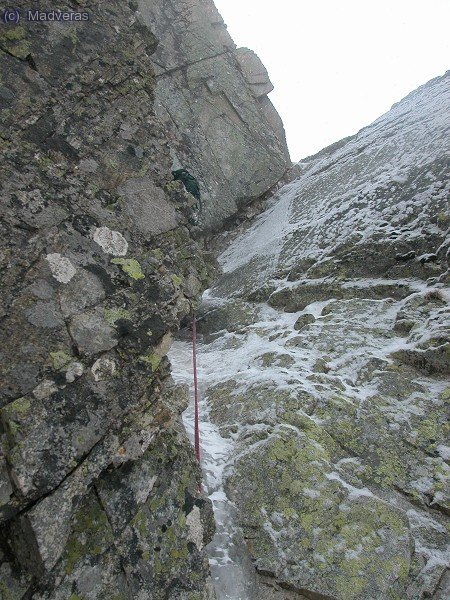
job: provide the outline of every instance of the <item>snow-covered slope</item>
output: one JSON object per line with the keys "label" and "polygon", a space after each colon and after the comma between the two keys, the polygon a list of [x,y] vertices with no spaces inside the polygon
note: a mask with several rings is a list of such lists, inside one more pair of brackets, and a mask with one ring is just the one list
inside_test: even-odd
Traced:
{"label": "snow-covered slope", "polygon": [[[303,175],[282,189],[271,205],[242,236],[236,238],[220,258],[224,274],[205,296],[198,327],[204,338],[199,345],[203,391],[204,438],[209,481],[215,468],[207,446],[226,448],[217,469],[230,506],[228,511],[220,495],[219,530],[236,531],[229,518],[235,514],[267,598],[308,598],[350,600],[442,600],[450,596],[449,554],[450,472],[449,412],[450,322],[448,277],[450,72],[415,91],[355,137],[302,162]],[[171,357],[175,374],[186,373],[180,348],[175,347]],[[246,600],[261,597],[242,585],[235,596]],[[217,586],[219,600],[227,597],[224,586]],[[219,565],[216,577],[227,577]]]}
{"label": "snow-covered slope", "polygon": [[[275,204],[259,218],[252,228],[223,253],[220,259],[226,276],[219,282],[224,291],[234,292],[258,288],[269,279],[293,271],[315,277],[337,273],[350,276],[415,274],[422,277],[433,274],[431,254],[436,254],[438,260],[445,258],[446,246],[441,246],[449,225],[448,206],[450,191],[448,176],[450,156],[450,71],[441,78],[437,78],[413,92],[376,121],[335,151],[322,153],[302,163],[303,173],[297,180],[282,189]],[[409,262],[406,255],[411,252],[415,253]]]}

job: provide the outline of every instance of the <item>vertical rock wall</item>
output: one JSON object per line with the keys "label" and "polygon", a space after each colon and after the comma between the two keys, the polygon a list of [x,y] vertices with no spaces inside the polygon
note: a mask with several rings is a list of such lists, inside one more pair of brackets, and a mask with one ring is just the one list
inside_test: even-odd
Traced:
{"label": "vertical rock wall", "polygon": [[145,22],[149,24],[160,42],[153,56],[157,81],[155,108],[168,130],[174,166],[187,168],[199,179],[204,208],[202,223],[204,227],[215,229],[242,206],[260,196],[277,183],[291,165],[282,123],[267,95],[273,88],[265,68],[254,53],[244,47],[237,50],[212,0],[139,0],[139,9]]}
{"label": "vertical rock wall", "polygon": [[[209,504],[197,494],[200,475],[179,417],[187,402],[186,391],[172,383],[166,354],[174,332],[210,279],[214,266],[189,233],[192,197],[170,175],[171,160],[166,131],[152,109],[155,79],[151,58],[158,42],[132,2],[60,3],[61,10],[89,10],[89,21],[76,23],[21,23],[0,28],[1,209],[0,262],[1,283],[0,394],[1,419],[0,496],[0,597],[9,599],[208,598],[208,566],[203,547],[209,541],[214,524]],[[29,9],[29,3],[18,2],[19,10]],[[40,9],[55,9],[41,2]]]}

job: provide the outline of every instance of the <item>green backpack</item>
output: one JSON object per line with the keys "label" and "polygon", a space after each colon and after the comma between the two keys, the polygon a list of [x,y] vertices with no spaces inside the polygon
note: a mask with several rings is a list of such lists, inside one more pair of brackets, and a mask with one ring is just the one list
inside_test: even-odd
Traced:
{"label": "green backpack", "polygon": [[175,180],[180,180],[184,185],[185,189],[199,201],[199,208],[201,212],[201,205],[200,190],[198,182],[196,178],[192,175],[185,169],[179,169],[172,172],[173,176]]}

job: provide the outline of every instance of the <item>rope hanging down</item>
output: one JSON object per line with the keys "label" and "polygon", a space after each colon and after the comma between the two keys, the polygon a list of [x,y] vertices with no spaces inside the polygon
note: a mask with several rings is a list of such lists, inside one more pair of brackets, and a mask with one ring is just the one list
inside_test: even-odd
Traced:
{"label": "rope hanging down", "polygon": [[[199,399],[198,394],[197,368],[196,345],[196,320],[195,313],[193,313],[192,334],[192,348],[193,364],[194,386],[195,414],[195,448],[196,458],[199,465],[200,465],[200,444],[199,421],[199,407],[198,403]],[[198,489],[201,493],[201,484]]]}

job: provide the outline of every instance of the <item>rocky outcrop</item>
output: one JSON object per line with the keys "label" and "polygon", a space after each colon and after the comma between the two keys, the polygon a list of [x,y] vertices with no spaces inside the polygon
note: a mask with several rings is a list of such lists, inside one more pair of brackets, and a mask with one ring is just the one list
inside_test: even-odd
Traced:
{"label": "rocky outcrop", "polygon": [[301,163],[302,175],[279,192],[278,200],[219,257],[225,272],[206,296],[198,327],[204,335],[200,364],[208,365],[208,416],[232,448],[225,471],[225,490],[235,504],[250,556],[265,585],[272,585],[272,597],[354,600],[445,598],[449,595],[449,513],[450,449],[448,424],[449,320],[449,198],[448,127],[450,72],[422,86],[357,135]]}
{"label": "rocky outcrop", "polygon": [[[137,1],[89,2],[88,21],[5,24],[0,31],[1,206],[0,286],[0,597],[10,600],[205,599],[214,597],[205,547],[215,533],[210,501],[199,492],[200,472],[180,417],[188,403],[187,388],[174,382],[167,357],[175,331],[190,314],[216,272],[216,263],[205,249],[194,208],[197,200],[171,175],[172,168],[187,167],[199,181],[205,208],[199,225],[214,232],[239,209],[277,184],[289,164],[282,126],[266,95],[272,88],[265,69],[251,50],[236,49],[210,0]],[[348,600],[443,598],[448,596],[447,556],[449,448],[445,418],[450,393],[445,378],[448,373],[448,175],[444,136],[449,75],[417,90],[369,128],[301,163],[302,177],[281,191],[279,201],[220,257],[225,273],[214,287],[198,327],[214,360],[208,372],[208,416],[228,441],[218,476],[233,499],[252,559],[263,580],[261,598],[334,598]],[[62,11],[85,6],[85,2],[61,3]],[[19,0],[19,11],[31,8]]]}
{"label": "rocky outcrop", "polygon": [[153,57],[157,82],[155,109],[167,128],[175,168],[185,167],[199,180],[203,204],[202,224],[204,228],[216,229],[241,207],[260,196],[276,184],[291,165],[288,154],[282,122],[266,94],[273,89],[265,68],[254,53],[244,47],[237,50],[212,0],[139,0],[138,5],[143,18],[160,41]]}
{"label": "rocky outcrop", "polygon": [[[6,599],[211,598],[208,563],[204,550],[214,528],[210,503],[198,493],[200,473],[179,416],[187,404],[186,389],[173,383],[166,354],[181,320],[189,314],[215,269],[213,261],[190,233],[193,199],[171,175],[170,139],[153,108],[156,81],[151,57],[158,42],[131,2],[89,3],[89,22],[57,23],[22,23],[0,28],[0,58],[2,209],[0,260],[2,305],[0,351],[1,363],[0,596]],[[31,8],[19,0],[19,10]],[[58,8],[74,10],[63,2]]]}

